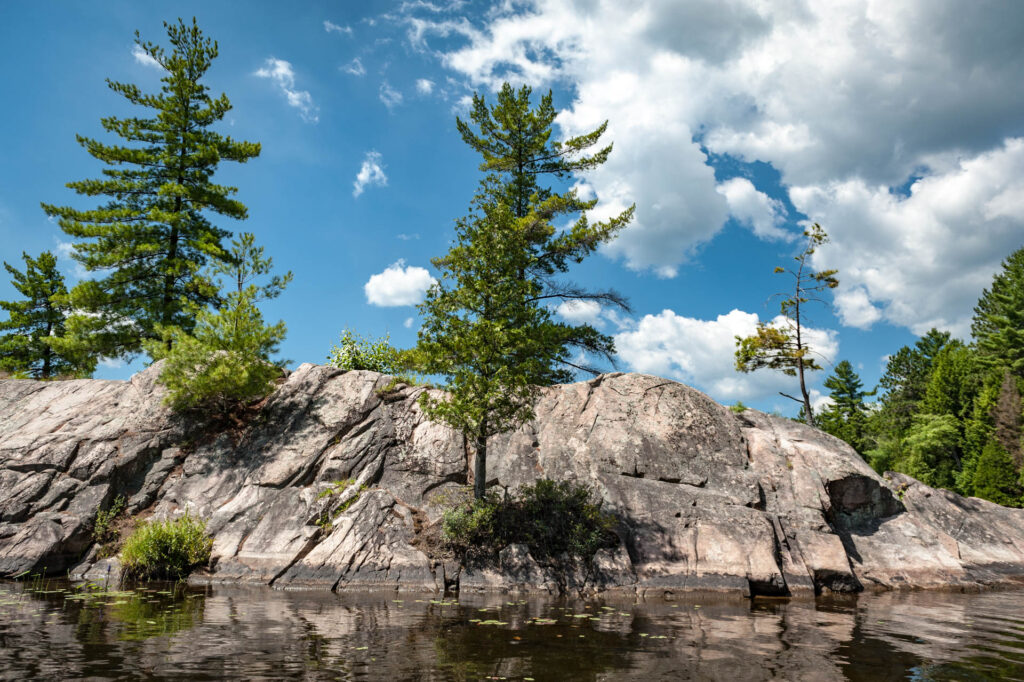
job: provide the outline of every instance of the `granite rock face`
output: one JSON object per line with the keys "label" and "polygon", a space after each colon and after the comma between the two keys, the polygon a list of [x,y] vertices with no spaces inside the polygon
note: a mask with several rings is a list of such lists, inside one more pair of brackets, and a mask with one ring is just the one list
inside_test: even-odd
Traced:
{"label": "granite rock face", "polygon": [[614,590],[653,596],[693,590],[718,590],[777,595],[919,587],[968,589],[1024,580],[1024,512],[930,488],[898,473],[880,477],[845,443],[804,425],[751,410],[736,415],[693,388],[647,375],[607,374],[587,382],[544,389],[536,406],[536,420],[489,443],[488,484],[512,489],[544,477],[592,486],[619,520],[619,546],[599,552],[592,563],[568,569],[540,565],[521,544],[504,549],[496,566],[466,567],[428,557],[424,531],[440,520],[438,495],[471,483],[472,453],[462,435],[425,419],[416,402],[422,388],[389,386],[389,376],[305,364],[290,375],[249,422],[229,428],[203,423],[202,417],[173,415],[163,406],[156,365],[127,382],[84,380],[62,382],[0,381],[0,577],[40,571],[93,576],[116,569],[116,562],[96,560],[90,529],[97,509],[124,495],[130,516],[171,517],[185,512],[205,518],[214,540],[212,566],[193,580],[260,583],[291,589],[344,589],[349,588],[580,591]]}

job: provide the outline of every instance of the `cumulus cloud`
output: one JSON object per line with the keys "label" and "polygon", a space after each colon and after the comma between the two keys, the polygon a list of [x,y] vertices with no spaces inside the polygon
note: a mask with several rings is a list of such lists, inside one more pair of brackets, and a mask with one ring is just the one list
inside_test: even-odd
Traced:
{"label": "cumulus cloud", "polygon": [[139,45],[135,44],[132,49],[132,55],[136,63],[153,68],[162,69],[163,67]]}
{"label": "cumulus cloud", "polygon": [[387,80],[380,84],[379,95],[379,100],[390,110],[399,105],[403,102],[403,95],[398,91],[391,87]]}
{"label": "cumulus cloud", "polygon": [[254,73],[258,77],[267,79],[275,84],[286,98],[288,105],[298,110],[303,120],[312,123],[318,122],[318,107],[314,104],[311,94],[307,91],[295,89],[295,74],[292,65],[287,61],[271,57],[265,60],[265,65]]}
{"label": "cumulus cloud", "polygon": [[[526,0],[498,4],[480,23],[409,9],[404,18],[412,47],[438,54],[443,64],[480,89],[495,89],[503,82],[570,86],[575,96],[556,121],[563,137],[591,130],[607,118],[615,149],[608,163],[585,177],[608,214],[636,202],[636,220],[604,252],[634,268],[671,278],[698,246],[714,237],[730,214],[764,238],[781,238],[781,206],[740,180],[716,183],[707,152],[767,163],[778,170],[796,208],[822,223],[835,242],[819,252],[820,262],[840,269],[839,312],[845,324],[865,327],[880,319],[921,331],[933,324],[964,331],[967,312],[1002,258],[1024,241],[1020,191],[1013,168],[1024,98],[1018,75],[1024,67],[1024,4],[979,3],[968,13],[957,0],[910,0],[898,3],[858,0],[837,3],[765,2],[758,0],[651,0],[640,5],[599,0]],[[916,179],[909,197],[895,190]]]}
{"label": "cumulus cloud", "polygon": [[359,197],[368,186],[386,186],[388,180],[383,167],[382,156],[379,152],[373,151],[368,151],[365,156],[355,180],[353,184],[353,197]]}
{"label": "cumulus cloud", "polygon": [[338,68],[344,72],[354,76],[360,77],[365,75],[366,71],[360,59],[357,57],[347,64]]}
{"label": "cumulus cloud", "polygon": [[593,326],[601,326],[603,323],[601,319],[602,307],[598,302],[590,300],[568,300],[560,303],[555,310],[556,314],[572,324],[589,324]]}
{"label": "cumulus cloud", "polygon": [[403,323],[403,326],[408,329],[412,328],[414,322],[414,318],[412,317],[407,317]]}
{"label": "cumulus cloud", "polygon": [[989,285],[1003,258],[1024,243],[1024,139],[1014,137],[995,150],[964,159],[946,171],[915,181],[906,197],[892,192],[885,186],[871,186],[861,179],[792,188],[789,196],[798,210],[827,227],[832,241],[818,250],[813,262],[817,268],[840,268],[836,302],[843,323],[863,328],[880,319],[909,328],[918,335],[935,326],[967,338],[973,306],[983,288]]}
{"label": "cumulus cloud", "polygon": [[716,191],[726,198],[730,214],[741,224],[751,229],[759,238],[774,240],[790,240],[795,236],[780,227],[785,221],[785,210],[782,203],[757,190],[750,180],[737,176],[716,186]]}
{"label": "cumulus cloud", "polygon": [[[759,319],[757,314],[734,310],[709,321],[686,317],[667,309],[656,315],[646,314],[633,328],[614,335],[619,357],[634,371],[672,378],[694,386],[708,393],[717,400],[727,402],[738,400],[748,401],[775,397],[781,390],[792,394],[794,388],[793,379],[775,371],[762,369],[746,375],[735,370],[735,337],[754,334]],[[832,362],[838,353],[838,337],[835,331],[804,327],[803,333],[816,357],[827,363]],[[785,325],[785,319],[778,317],[773,320],[774,325]]]}
{"label": "cumulus cloud", "polygon": [[419,93],[423,95],[430,95],[433,91],[435,83],[429,79],[421,78],[416,81],[416,88]]}
{"label": "cumulus cloud", "polygon": [[382,272],[371,276],[364,287],[368,303],[379,306],[388,307],[416,305],[422,301],[426,292],[435,281],[424,267],[406,266],[404,259],[400,259]]}
{"label": "cumulus cloud", "polygon": [[353,36],[353,30],[350,26],[344,25],[344,26],[333,23],[329,20],[325,20],[323,23],[324,28],[327,33],[335,33],[344,34],[349,36]]}

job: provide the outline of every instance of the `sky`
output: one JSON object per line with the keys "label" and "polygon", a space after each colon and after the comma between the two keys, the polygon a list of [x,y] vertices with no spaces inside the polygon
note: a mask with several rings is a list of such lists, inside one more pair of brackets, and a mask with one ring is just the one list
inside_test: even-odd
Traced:
{"label": "sky", "polygon": [[[883,373],[887,356],[935,326],[968,340],[973,306],[1004,259],[1024,242],[1024,3],[1001,0],[667,0],[640,2],[565,0],[351,2],[7,2],[0,3],[0,92],[0,260],[21,266],[21,252],[54,251],[70,284],[88,275],[68,257],[71,240],[41,211],[40,202],[89,208],[97,204],[65,188],[65,182],[97,177],[102,166],[76,142],[76,134],[107,140],[99,123],[105,115],[140,115],[104,84],[107,78],[158,91],[161,71],[136,48],[133,36],[167,45],[163,22],[194,17],[221,50],[204,81],[216,95],[224,91],[234,106],[216,130],[263,146],[261,155],[245,164],[221,163],[215,181],[235,186],[250,215],[246,221],[215,220],[227,230],[253,232],[280,271],[293,270],[294,281],[280,298],[263,305],[266,318],[288,324],[282,355],[291,365],[323,361],[344,328],[400,346],[414,345],[420,320],[416,305],[437,274],[430,261],[446,252],[481,177],[478,157],[462,142],[455,125],[474,93],[492,96],[505,81],[553,93],[559,139],[589,131],[605,121],[614,150],[607,164],[572,180],[580,192],[599,199],[591,217],[605,218],[635,203],[636,219],[611,243],[567,274],[568,280],[593,289],[615,288],[632,303],[629,314],[586,303],[555,310],[565,320],[592,323],[617,341],[616,369],[656,374],[695,386],[718,400],[794,414],[798,406],[778,394],[797,391],[795,380],[776,372],[737,373],[733,366],[734,338],[779,315],[778,296],[791,282],[772,271],[799,252],[803,227],[818,221],[832,238],[812,256],[814,267],[839,269],[835,299],[808,312],[811,343],[826,369],[809,378],[817,401],[832,363],[849,359],[870,389]],[[105,359],[95,376],[123,379],[145,366],[144,360]],[[6,278],[0,280],[0,301],[18,298]]]}

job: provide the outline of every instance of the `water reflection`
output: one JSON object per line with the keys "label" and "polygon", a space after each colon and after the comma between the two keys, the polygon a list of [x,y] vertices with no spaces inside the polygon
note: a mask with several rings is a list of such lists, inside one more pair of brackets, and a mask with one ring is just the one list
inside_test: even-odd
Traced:
{"label": "water reflection", "polygon": [[411,595],[294,593],[258,588],[188,588],[178,585],[108,591],[102,586],[0,583],[0,679],[304,679],[467,680],[776,679],[839,680],[1024,679],[1024,591],[966,595],[922,593],[888,594],[830,601],[731,601],[706,597],[670,602],[634,602],[622,600],[560,601],[551,599],[471,596],[455,599]]}

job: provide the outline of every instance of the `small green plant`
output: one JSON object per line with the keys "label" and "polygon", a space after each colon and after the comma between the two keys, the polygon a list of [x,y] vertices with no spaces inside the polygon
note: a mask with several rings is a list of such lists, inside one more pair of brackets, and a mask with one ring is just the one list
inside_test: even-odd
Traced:
{"label": "small green plant", "polygon": [[406,369],[402,351],[391,346],[389,335],[373,340],[365,338],[346,328],[341,334],[339,344],[332,346],[327,358],[329,365],[346,371],[357,370],[368,370],[398,376]]}
{"label": "small green plant", "polygon": [[744,412],[749,408],[740,401],[738,401],[734,404],[728,408],[734,413],[739,414]]}
{"label": "small green plant", "polygon": [[[333,526],[333,520],[346,511],[357,502],[363,492],[368,489],[368,485],[362,484],[354,495],[344,502],[332,509],[328,507],[321,512],[315,524],[325,530],[325,532],[329,532]],[[354,479],[342,479],[334,482],[327,488],[318,494],[317,499],[322,499],[341,493],[355,482]]]}
{"label": "small green plant", "polygon": [[612,515],[602,511],[599,497],[586,486],[543,479],[530,486],[523,486],[512,495],[501,496],[490,492],[481,499],[466,500],[448,508],[443,514],[442,537],[446,545],[457,553],[467,556],[493,555],[510,544],[521,543],[527,545],[532,555],[539,559],[556,559],[564,554],[589,560],[599,548],[614,546],[616,520]]}
{"label": "small green plant", "polygon": [[126,540],[121,551],[121,561],[125,574],[130,577],[148,579],[161,578],[182,579],[188,575],[192,569],[209,561],[213,540],[206,533],[206,522],[190,516],[186,510],[185,515],[173,520],[143,522]]}
{"label": "small green plant", "polygon": [[95,543],[102,545],[108,545],[114,543],[119,539],[120,532],[113,524],[126,508],[126,501],[124,497],[119,495],[113,501],[107,510],[97,509],[93,525],[92,536]]}

